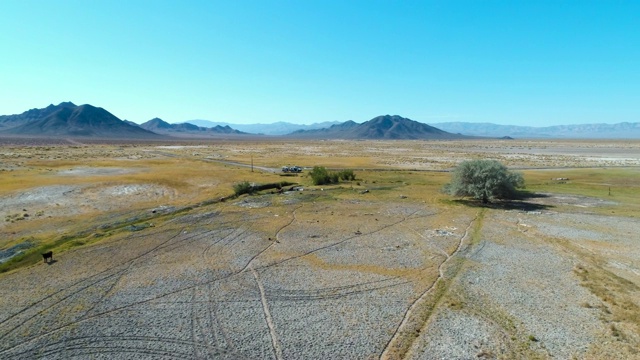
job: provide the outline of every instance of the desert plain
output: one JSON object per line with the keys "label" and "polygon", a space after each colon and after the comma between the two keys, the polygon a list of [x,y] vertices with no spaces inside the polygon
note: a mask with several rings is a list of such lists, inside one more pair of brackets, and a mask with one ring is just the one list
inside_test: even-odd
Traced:
{"label": "desert plain", "polygon": [[[640,141],[538,140],[387,141],[187,140],[168,142],[30,141],[1,139],[0,162],[0,359],[175,359],[640,359]],[[456,199],[440,191],[458,162],[480,158],[496,159],[525,176],[526,194],[521,200],[482,205],[467,199]],[[306,173],[314,166],[354,170],[357,180],[315,187]],[[256,184],[287,183],[281,190],[271,189],[235,197],[233,185],[245,181]],[[300,174],[282,174],[280,166],[297,165],[306,169]],[[53,261],[44,264],[41,252],[53,250]]]}

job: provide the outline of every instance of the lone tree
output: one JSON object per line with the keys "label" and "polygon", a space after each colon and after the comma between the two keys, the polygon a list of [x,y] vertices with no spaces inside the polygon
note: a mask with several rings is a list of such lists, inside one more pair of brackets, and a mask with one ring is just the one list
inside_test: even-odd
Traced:
{"label": "lone tree", "polygon": [[507,200],[516,198],[517,193],[516,188],[524,188],[524,180],[521,173],[509,171],[506,167],[496,160],[473,160],[461,162],[453,173],[451,183],[445,185],[444,191],[449,194],[455,196],[472,197],[475,199],[480,200],[485,204],[494,199]]}

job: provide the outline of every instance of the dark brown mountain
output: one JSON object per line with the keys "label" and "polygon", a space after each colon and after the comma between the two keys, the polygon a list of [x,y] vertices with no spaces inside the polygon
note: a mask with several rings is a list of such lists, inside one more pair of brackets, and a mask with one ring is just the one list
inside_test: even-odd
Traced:
{"label": "dark brown mountain", "polygon": [[193,136],[202,135],[225,134],[234,134],[241,135],[246,133],[233,129],[228,126],[222,126],[218,125],[210,128],[194,125],[189,123],[171,124],[164,121],[158,118],[154,118],[144,123],[139,125],[141,128],[161,134],[172,135],[179,135],[176,133],[183,133],[180,135],[195,135]]}
{"label": "dark brown mountain", "polygon": [[51,105],[43,109],[32,109],[21,114],[4,116],[0,117],[0,121],[5,125],[2,132],[6,134],[51,137],[81,137],[142,139],[163,138],[163,136],[126,123],[102,108],[86,105],[77,106],[69,102],[65,102],[55,106]]}
{"label": "dark brown mountain", "polygon": [[409,119],[396,115],[379,116],[361,124],[350,121],[324,129],[314,130],[305,130],[297,131],[288,135],[289,137],[304,138],[318,138],[349,139],[454,139],[465,138],[465,136],[449,133],[434,127]]}
{"label": "dark brown mountain", "polygon": [[73,108],[78,107],[71,102],[63,102],[58,105],[51,104],[45,108],[39,109],[35,108],[24,112],[20,114],[10,115],[0,115],[0,130],[19,126],[28,123],[28,122],[40,120],[48,116],[61,109],[66,108]]}

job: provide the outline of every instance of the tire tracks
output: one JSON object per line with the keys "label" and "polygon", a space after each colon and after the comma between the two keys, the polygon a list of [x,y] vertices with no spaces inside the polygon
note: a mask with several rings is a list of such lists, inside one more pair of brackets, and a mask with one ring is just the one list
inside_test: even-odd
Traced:
{"label": "tire tracks", "polygon": [[[114,349],[109,352],[119,352],[120,349],[127,350],[122,352],[134,352],[142,354],[162,354],[154,348],[135,347],[134,344],[144,345],[156,344],[181,346],[185,349],[202,346],[202,344],[175,338],[169,338],[146,336],[115,336],[80,336],[53,342],[48,342],[47,345],[39,349],[30,349],[10,355],[7,357],[20,358],[32,358],[37,357],[44,358],[72,350],[89,350],[88,353],[95,354],[103,353],[95,350],[100,349]],[[182,358],[192,358],[193,354],[187,352],[175,351],[178,355],[185,356]],[[127,341],[135,343],[123,346]],[[64,354],[68,357],[71,354]],[[106,346],[110,344],[114,345]]]}
{"label": "tire tracks", "polygon": [[[223,353],[229,352],[235,355],[236,353],[234,344],[228,336],[224,328],[224,326],[217,315],[216,303],[212,300],[211,295],[211,285],[210,283],[206,285],[207,287],[207,314],[212,325],[208,327],[209,331],[214,339],[216,340],[218,345],[217,347],[220,348]],[[212,330],[218,329],[220,333],[219,335]]]}
{"label": "tire tracks", "polygon": [[[74,296],[78,295],[90,288],[98,286],[107,279],[118,277],[103,294],[97,302],[78,319],[74,322],[80,321],[85,318],[94,318],[86,315],[102,302],[120,280],[132,267],[134,263],[141,259],[150,255],[149,260],[158,255],[156,251],[169,249],[169,251],[173,250],[171,242],[184,233],[186,227],[182,227],[178,232],[166,240],[146,251],[120,264],[102,271],[87,278],[81,280],[63,289],[57,291],[50,295],[30,304],[16,313],[3,320],[0,325],[4,324],[27,312],[52,297],[65,292],[89,280],[89,283],[71,291],[60,298],[40,309],[33,315],[28,317],[9,329],[0,336],[0,341],[17,329],[27,324],[34,319]],[[122,266],[126,264],[126,268],[96,280],[95,278]],[[182,240],[178,241],[178,247],[184,245],[183,243],[203,234],[197,233]]]}
{"label": "tire tracks", "polygon": [[275,299],[283,301],[307,301],[322,300],[337,299],[349,296],[393,287],[405,284],[410,283],[408,280],[397,282],[398,277],[354,284],[344,286],[323,288],[310,290],[297,290],[273,289],[273,294],[269,291],[264,292],[271,299]]}
{"label": "tire tracks", "polygon": [[[0,322],[0,326],[4,324],[8,321],[31,309],[37,305],[52,297],[69,290],[69,289],[81,284],[86,281],[90,281],[98,277],[119,267],[134,261],[152,252],[167,242],[171,241],[181,233],[184,228],[175,235],[166,240],[165,242],[141,254],[112,267],[78,281],[68,286],[34,302],[12,315],[6,318]],[[49,308],[55,305],[69,297],[82,291],[109,277],[116,275],[117,274],[110,274],[105,277],[90,283],[88,285],[84,286],[77,290],[72,292],[60,300],[49,306]],[[2,340],[8,333],[0,335],[0,340]]]}
{"label": "tire tracks", "polygon": [[356,238],[364,236],[369,235],[375,234],[389,228],[397,225],[409,219],[409,218],[420,210],[417,210],[412,213],[393,223],[388,224],[384,225],[379,228],[369,232],[352,235],[342,240],[323,246],[314,249],[303,253],[298,255],[293,256],[271,264],[265,265],[261,267],[255,268],[258,270],[280,265],[286,262],[304,257],[312,254],[344,243]]}
{"label": "tire tracks", "polygon": [[[249,269],[255,273],[254,278],[258,274],[257,270],[281,264],[345,242],[361,236],[377,233],[407,220],[418,212],[416,210],[397,221],[383,226],[367,233],[348,237],[338,242],[317,248],[300,255],[284,259],[275,263],[258,268],[253,268],[253,263],[275,243],[272,243],[249,259],[241,270],[229,273],[216,278],[208,278],[204,281],[197,281],[188,283],[176,289],[155,295],[149,298],[132,302],[84,316],[83,318],[65,322],[54,328],[50,329],[0,350],[0,354],[8,354],[20,346],[38,340],[72,326],[138,306],[150,303],[169,296],[193,289],[199,286],[206,285],[209,290],[212,284],[230,279],[244,273]],[[170,242],[179,238],[187,227],[183,227],[174,235],[140,255],[127,261],[132,262],[151,253],[151,258],[158,255],[156,250],[171,250],[178,246],[184,245],[195,237],[200,238],[214,231],[200,232],[182,239],[175,243]],[[302,204],[292,211],[292,219],[276,231],[276,241],[285,229],[297,220],[297,211],[304,205]],[[277,337],[274,332],[273,336],[274,352],[276,357],[281,356],[282,352]],[[259,287],[263,287],[261,297],[264,306],[266,305],[267,293],[260,282]],[[374,289],[364,289],[356,291],[369,291]],[[225,340],[232,346],[227,337]],[[220,328],[224,337],[224,329]],[[112,274],[109,276],[115,276],[120,274]],[[349,295],[345,292],[344,296]],[[210,311],[214,314],[215,310]]]}
{"label": "tire tracks", "polygon": [[[424,302],[426,298],[436,286],[444,277],[444,266],[448,263],[450,259],[458,253],[462,247],[465,239],[467,237],[472,226],[480,217],[481,213],[479,212],[468,224],[463,235],[460,239],[457,247],[451,254],[447,254],[447,258],[438,266],[438,272],[439,274],[435,281],[424,290],[420,296],[413,301],[405,313],[402,320],[380,355],[379,359],[391,359],[393,354],[392,353],[395,349],[400,348],[399,343],[404,339],[400,338],[404,328],[407,327],[413,312]],[[416,338],[415,336],[411,341],[407,348],[407,352],[409,352]],[[420,327],[421,330],[424,325],[424,323]],[[403,358],[407,353],[403,354]]]}
{"label": "tire tracks", "polygon": [[268,326],[273,348],[274,353],[276,360],[283,360],[282,349],[279,342],[276,331],[272,316],[271,315],[266,297],[264,287],[261,282],[257,271],[250,267],[250,269],[254,277],[259,289],[262,306],[265,319]]}
{"label": "tire tracks", "polygon": [[284,229],[288,227],[296,221],[297,221],[296,212],[304,205],[302,204],[295,208],[292,212],[292,217],[290,221],[286,224],[279,228],[276,232],[275,237],[275,241],[270,244],[261,251],[251,258],[250,259],[242,270],[237,273],[242,273],[246,271],[252,265],[253,261],[263,254],[273,246],[279,241],[279,235]]}

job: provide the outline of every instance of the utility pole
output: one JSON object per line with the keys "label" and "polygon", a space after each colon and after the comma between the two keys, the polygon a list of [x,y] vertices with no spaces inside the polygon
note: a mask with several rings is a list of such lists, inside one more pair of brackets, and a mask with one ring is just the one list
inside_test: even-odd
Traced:
{"label": "utility pole", "polygon": [[251,155],[251,172],[253,172],[253,155]]}

